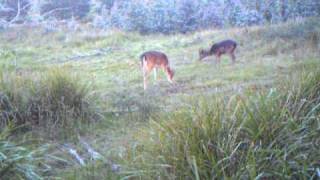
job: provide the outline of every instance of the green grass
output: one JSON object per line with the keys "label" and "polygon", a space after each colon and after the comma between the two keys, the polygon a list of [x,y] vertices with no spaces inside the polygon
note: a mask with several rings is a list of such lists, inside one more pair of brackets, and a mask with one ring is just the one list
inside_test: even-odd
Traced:
{"label": "green grass", "polygon": [[314,62],[306,66],[302,66],[290,77],[277,82],[275,88],[264,88],[258,91],[247,90],[244,94],[238,94],[226,96],[204,96],[191,99],[188,107],[180,109],[168,115],[161,115],[153,118],[149,125],[136,133],[136,140],[128,149],[122,160],[125,169],[121,174],[123,178],[150,179],[185,179],[189,178],[194,179],[254,179],[258,178],[277,179],[312,179],[317,177],[316,169],[320,167],[319,160],[318,142],[320,121],[319,116],[320,98],[320,72],[319,65]]}
{"label": "green grass", "polygon": [[[286,164],[281,158],[284,150],[298,147],[279,146],[279,153],[272,148],[270,153],[265,147],[260,147],[260,143],[272,144],[272,140],[283,135],[287,139],[289,131],[280,128],[297,128],[305,126],[296,122],[290,124],[284,120],[293,119],[289,114],[300,104],[283,100],[296,101],[308,97],[309,91],[302,88],[301,83],[309,83],[309,87],[313,86],[310,79],[298,79],[305,76],[300,74],[300,67],[305,67],[304,72],[313,71],[320,59],[319,48],[320,18],[313,18],[276,25],[258,27],[200,31],[188,34],[165,35],[155,34],[146,36],[135,33],[127,33],[116,31],[107,32],[88,29],[71,33],[64,30],[45,34],[43,29],[14,29],[0,33],[0,67],[2,74],[0,86],[0,92],[9,94],[15,105],[27,115],[30,103],[37,99],[39,107],[54,113],[58,116],[41,119],[45,122],[53,122],[32,130],[36,137],[48,137],[56,144],[70,143],[84,154],[78,142],[78,136],[87,139],[94,148],[103,155],[105,161],[95,163],[87,160],[88,166],[81,168],[72,163],[68,169],[58,165],[54,167],[52,176],[60,175],[68,179],[109,178],[117,178],[129,176],[145,179],[160,176],[164,179],[190,177],[195,179],[212,177],[251,178],[265,175],[260,172],[271,171],[272,177],[283,178],[275,174],[297,174],[297,177],[308,177],[312,175],[309,171],[292,169],[291,164]],[[174,78],[176,82],[173,86],[167,82],[164,73],[160,72],[160,80],[155,83],[150,75],[148,91],[143,92],[142,75],[139,65],[139,54],[151,49],[165,52],[169,57],[170,63],[176,73]],[[235,39],[239,45],[236,51],[237,63],[232,66],[229,57],[223,57],[221,65],[215,66],[214,57],[210,57],[204,62],[198,62],[198,48],[208,48],[212,43],[224,39]],[[121,164],[122,170],[115,174],[109,167],[113,164]],[[210,146],[209,140],[220,142],[219,146],[213,144],[214,155],[209,156]],[[262,158],[275,157],[278,164],[272,166]],[[303,97],[290,97],[301,93],[291,92],[298,85],[298,90],[305,93]],[[56,149],[62,157],[73,158],[65,152]],[[267,99],[270,88],[277,88],[276,92],[271,93],[271,99]],[[291,83],[277,85],[273,84],[282,80]],[[275,117],[281,117],[279,121],[284,123],[273,122]],[[294,151],[292,157],[296,157],[301,151]],[[302,110],[310,113],[310,105]],[[284,109],[276,108],[283,105],[291,106]],[[300,159],[297,166],[308,161]],[[304,118],[305,114],[298,114],[297,118]],[[293,137],[305,136],[297,132]],[[245,95],[247,90],[252,90],[251,94]],[[244,148],[239,155],[238,148]],[[311,150],[303,153],[315,153]],[[292,138],[290,143],[297,143]],[[62,97],[66,102],[60,103]],[[275,126],[274,130],[267,127]],[[58,138],[61,134],[65,138]],[[290,76],[296,77],[288,80]]]}
{"label": "green grass", "polygon": [[6,127],[9,124],[13,124],[16,126],[24,126],[27,128],[35,128],[35,131],[45,131],[41,134],[48,138],[53,138],[57,137],[69,139],[68,137],[76,136],[77,128],[93,122],[96,121],[95,115],[99,113],[99,109],[95,105],[94,98],[95,97],[89,94],[91,90],[89,84],[85,83],[79,78],[77,74],[70,74],[70,72],[66,72],[63,67],[56,69],[49,69],[46,73],[28,72],[19,73],[15,72],[9,72],[5,70],[0,71],[0,102],[1,114],[0,118],[1,124],[1,129]]}
{"label": "green grass", "polygon": [[46,154],[48,147],[47,143],[36,148],[30,146],[32,140],[24,141],[19,140],[19,144],[13,142],[8,138],[15,133],[15,129],[9,126],[1,130],[0,137],[0,162],[1,160],[0,167],[0,179],[31,179],[38,180],[42,179],[42,175],[46,173],[51,169],[50,165],[46,164],[45,159],[49,157]]}

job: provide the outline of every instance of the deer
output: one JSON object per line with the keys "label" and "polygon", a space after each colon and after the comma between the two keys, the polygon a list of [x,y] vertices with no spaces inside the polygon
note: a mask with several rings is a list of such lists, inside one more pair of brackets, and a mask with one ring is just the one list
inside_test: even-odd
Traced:
{"label": "deer", "polygon": [[143,74],[144,90],[148,89],[147,88],[147,79],[151,71],[154,70],[154,79],[157,80],[157,69],[163,69],[163,70],[166,74],[167,78],[170,83],[171,83],[175,82],[173,81],[174,71],[170,68],[168,59],[166,54],[156,51],[146,51],[148,52],[144,52],[140,57],[141,65]]}
{"label": "deer", "polygon": [[216,43],[213,44],[210,49],[206,50],[207,49],[200,49],[199,52],[199,61],[200,61],[209,56],[214,55],[215,55],[218,63],[220,64],[221,59],[221,55],[225,54],[229,55],[232,61],[232,64],[234,64],[236,59],[234,52],[237,46],[237,43],[233,40],[223,40],[223,41]]}

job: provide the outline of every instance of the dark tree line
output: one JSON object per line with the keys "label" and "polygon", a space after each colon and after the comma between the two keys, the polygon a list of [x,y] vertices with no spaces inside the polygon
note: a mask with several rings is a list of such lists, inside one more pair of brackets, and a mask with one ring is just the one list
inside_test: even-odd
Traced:
{"label": "dark tree line", "polygon": [[36,22],[40,23],[52,20],[74,20],[91,23],[93,26],[101,28],[117,28],[129,31],[137,31],[145,33],[158,32],[164,33],[193,31],[198,29],[211,27],[240,26],[246,26],[285,21],[289,19],[300,17],[316,16],[320,16],[320,1],[314,0],[201,0],[197,1],[191,0],[76,0],[0,0],[0,22],[5,23],[21,23]]}

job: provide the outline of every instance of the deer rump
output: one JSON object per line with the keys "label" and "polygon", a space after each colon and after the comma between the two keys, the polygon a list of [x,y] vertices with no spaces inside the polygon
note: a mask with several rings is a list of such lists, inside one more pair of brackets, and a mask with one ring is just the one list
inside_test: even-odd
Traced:
{"label": "deer rump", "polygon": [[211,49],[210,50],[210,54],[214,54],[218,56],[222,55],[223,54],[229,54],[233,53],[237,46],[237,43],[235,41],[231,40],[227,40],[220,42],[212,45]]}
{"label": "deer rump", "polygon": [[146,89],[147,85],[147,78],[151,71],[154,70],[155,72],[155,80],[156,78],[156,69],[163,69],[167,76],[168,80],[168,81],[172,83],[173,76],[174,72],[171,69],[169,65],[169,62],[167,57],[164,53],[156,51],[149,51],[144,53],[140,56],[141,66],[141,67],[143,71],[144,85],[144,89]]}

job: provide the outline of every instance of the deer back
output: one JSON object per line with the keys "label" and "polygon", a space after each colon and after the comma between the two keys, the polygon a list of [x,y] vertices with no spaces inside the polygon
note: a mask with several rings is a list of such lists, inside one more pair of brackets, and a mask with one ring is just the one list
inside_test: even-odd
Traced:
{"label": "deer back", "polygon": [[233,53],[233,52],[235,49],[237,45],[237,43],[235,41],[231,40],[226,40],[222,41],[218,43],[213,44],[210,50],[210,53],[212,54],[219,55],[217,56],[228,53]]}
{"label": "deer back", "polygon": [[149,69],[163,67],[167,67],[168,65],[168,59],[167,57],[164,53],[156,51],[149,51],[144,53],[140,56],[140,57],[142,65],[147,68]]}

